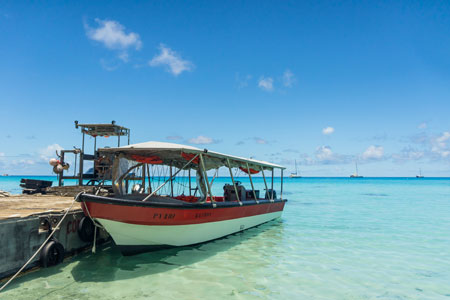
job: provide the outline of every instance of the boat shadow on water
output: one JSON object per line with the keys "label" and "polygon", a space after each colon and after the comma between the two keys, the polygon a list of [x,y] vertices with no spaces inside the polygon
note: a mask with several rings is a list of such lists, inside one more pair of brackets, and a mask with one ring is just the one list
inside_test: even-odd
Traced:
{"label": "boat shadow on water", "polygon": [[71,271],[74,280],[78,282],[106,282],[110,281],[128,279],[166,272],[178,268],[185,268],[191,265],[202,261],[220,253],[228,250],[262,234],[269,234],[271,238],[265,239],[262,246],[269,247],[275,247],[278,239],[282,239],[282,233],[284,225],[282,220],[274,220],[246,230],[215,240],[191,246],[176,247],[144,253],[132,256],[123,256],[115,245],[112,244],[99,249],[96,254],[85,254],[85,256],[79,258],[79,262]]}

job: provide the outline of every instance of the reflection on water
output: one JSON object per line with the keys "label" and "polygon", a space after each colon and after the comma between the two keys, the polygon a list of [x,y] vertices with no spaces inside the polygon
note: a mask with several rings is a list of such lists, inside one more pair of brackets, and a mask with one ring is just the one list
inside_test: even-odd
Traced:
{"label": "reflection on water", "polygon": [[281,219],[214,241],[190,247],[175,248],[125,257],[112,244],[104,247],[95,254],[86,253],[70,259],[61,265],[28,274],[18,279],[1,295],[1,299],[244,299],[444,299],[450,298],[450,202],[450,180],[363,179],[355,181],[344,179],[317,179],[303,178],[299,180],[285,180],[285,190],[289,192],[289,201]]}

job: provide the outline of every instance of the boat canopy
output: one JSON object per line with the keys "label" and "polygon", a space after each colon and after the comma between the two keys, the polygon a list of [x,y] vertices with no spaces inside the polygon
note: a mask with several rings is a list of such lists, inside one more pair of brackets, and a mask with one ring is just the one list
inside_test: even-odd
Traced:
{"label": "boat canopy", "polygon": [[99,152],[105,154],[113,154],[124,158],[142,163],[151,164],[171,165],[178,168],[184,168],[189,160],[193,162],[187,168],[198,169],[199,161],[198,154],[203,157],[205,168],[207,170],[215,169],[221,167],[240,168],[246,172],[249,168],[251,173],[256,173],[262,170],[285,169],[284,167],[273,163],[229,155],[185,145],[163,142],[150,141],[148,142],[140,143],[114,148],[100,148]]}

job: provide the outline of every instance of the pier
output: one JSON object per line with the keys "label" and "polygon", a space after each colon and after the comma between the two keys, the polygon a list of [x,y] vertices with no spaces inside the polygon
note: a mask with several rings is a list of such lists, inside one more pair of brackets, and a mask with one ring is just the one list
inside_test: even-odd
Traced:
{"label": "pier", "polygon": [[[56,226],[72,203],[74,196],[38,195],[16,195],[0,198],[0,279],[8,277],[17,272],[30,258],[38,249],[46,239],[51,231]],[[86,225],[82,226],[81,221],[85,217],[79,202],[76,202],[53,236],[64,248],[63,255],[65,257],[73,255],[90,247],[93,243],[92,228]],[[39,253],[25,269],[28,270],[36,267],[43,266],[43,258]],[[108,234],[102,230],[97,231],[97,241],[102,242],[109,238]]]}

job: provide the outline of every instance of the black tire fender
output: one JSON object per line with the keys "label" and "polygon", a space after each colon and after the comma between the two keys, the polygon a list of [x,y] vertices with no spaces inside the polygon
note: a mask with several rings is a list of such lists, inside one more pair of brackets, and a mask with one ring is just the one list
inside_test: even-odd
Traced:
{"label": "black tire fender", "polygon": [[84,216],[79,223],[78,230],[78,234],[80,239],[85,242],[92,242],[94,237],[95,226],[93,222],[89,217],[85,216]]}
{"label": "black tire fender", "polygon": [[60,243],[54,240],[50,240],[43,248],[40,255],[40,260],[41,266],[45,268],[48,267],[60,264],[63,260],[65,255],[65,251],[63,245]]}

